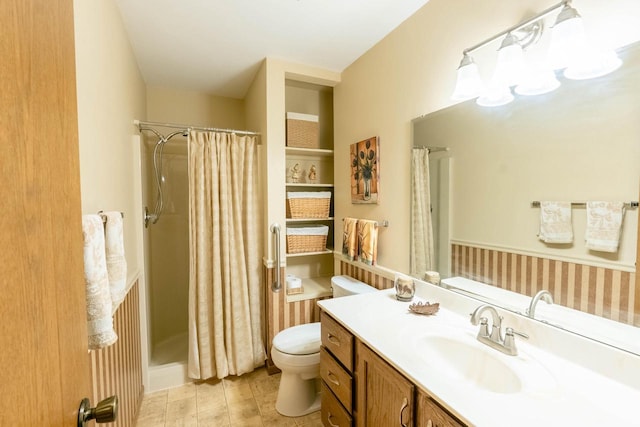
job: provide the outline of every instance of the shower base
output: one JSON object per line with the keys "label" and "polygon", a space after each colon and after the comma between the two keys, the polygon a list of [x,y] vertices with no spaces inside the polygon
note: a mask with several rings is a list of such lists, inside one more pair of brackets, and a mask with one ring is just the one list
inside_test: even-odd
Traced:
{"label": "shower base", "polygon": [[188,335],[185,331],[185,333],[174,336],[153,346],[149,368],[149,390],[146,392],[152,392],[183,385],[194,381],[187,376],[188,344]]}

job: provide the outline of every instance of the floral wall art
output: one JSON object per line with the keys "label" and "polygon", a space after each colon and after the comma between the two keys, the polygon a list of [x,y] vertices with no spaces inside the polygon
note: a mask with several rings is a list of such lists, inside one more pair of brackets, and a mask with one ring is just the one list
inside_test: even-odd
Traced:
{"label": "floral wall art", "polygon": [[379,172],[379,138],[375,136],[350,145],[350,153],[351,171],[350,175],[351,187],[351,197],[352,203],[363,204],[378,203],[379,197],[379,181],[380,177]]}

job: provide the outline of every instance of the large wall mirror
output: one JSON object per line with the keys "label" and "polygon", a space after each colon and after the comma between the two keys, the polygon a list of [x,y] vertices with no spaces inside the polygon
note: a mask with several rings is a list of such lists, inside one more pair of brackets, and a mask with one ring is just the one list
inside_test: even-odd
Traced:
{"label": "large wall mirror", "polygon": [[[430,155],[434,241],[434,256],[430,267],[446,277],[473,270],[473,279],[488,283],[502,280],[501,287],[529,296],[553,283],[555,302],[627,325],[633,325],[637,295],[635,275],[638,228],[638,209],[626,208],[618,250],[612,253],[592,251],[585,246],[586,209],[579,207],[572,208],[573,242],[566,244],[546,244],[539,239],[540,209],[531,204],[535,201],[637,201],[639,196],[640,170],[640,43],[635,43],[617,51],[624,62],[621,68],[604,77],[580,81],[561,78],[562,86],[554,92],[533,97],[518,97],[510,104],[495,108],[479,107],[473,99],[413,120],[413,146],[438,148]],[[627,351],[638,352],[638,343]],[[423,275],[412,266],[413,275]],[[419,220],[413,213],[412,224]]]}

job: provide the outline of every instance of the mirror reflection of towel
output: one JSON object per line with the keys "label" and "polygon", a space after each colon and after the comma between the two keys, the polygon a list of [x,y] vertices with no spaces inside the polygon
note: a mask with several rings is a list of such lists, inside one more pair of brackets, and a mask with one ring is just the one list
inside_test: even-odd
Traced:
{"label": "mirror reflection of towel", "polygon": [[377,245],[378,235],[377,222],[369,220],[358,220],[357,225],[358,240],[360,249],[359,260],[364,263],[370,265],[375,265],[377,258]]}
{"label": "mirror reflection of towel", "polygon": [[343,229],[343,240],[342,253],[348,260],[352,261],[357,260],[358,254],[358,243],[356,225],[358,220],[354,218],[344,218]]}
{"label": "mirror reflection of towel", "polygon": [[586,247],[592,250],[607,252],[617,252],[619,243],[622,221],[624,214],[624,202],[615,202],[591,201],[587,203],[587,226],[585,235],[586,243]]}

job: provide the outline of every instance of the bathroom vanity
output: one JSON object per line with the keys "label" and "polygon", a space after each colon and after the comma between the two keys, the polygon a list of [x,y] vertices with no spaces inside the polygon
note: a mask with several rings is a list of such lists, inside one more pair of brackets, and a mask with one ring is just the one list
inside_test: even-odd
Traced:
{"label": "bathroom vanity", "polygon": [[434,316],[422,316],[408,311],[409,303],[397,301],[393,290],[320,301],[323,343],[320,372],[323,386],[322,419],[325,426],[372,425],[434,426],[482,426],[597,425],[640,426],[635,407],[640,400],[640,360],[638,356],[502,310],[503,328],[510,327],[529,335],[528,341],[516,336],[517,356],[508,355],[477,341],[479,327],[471,324],[469,314],[481,304],[476,300],[421,282],[417,285],[415,301],[440,302],[440,311]]}
{"label": "bathroom vanity", "polygon": [[[464,425],[446,411],[424,391],[419,388],[345,328],[324,311],[321,315],[322,339],[320,373],[322,380],[322,401],[321,418],[325,426],[349,426],[386,425],[456,427]],[[354,416],[354,394],[357,399],[358,415]]]}

